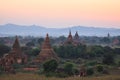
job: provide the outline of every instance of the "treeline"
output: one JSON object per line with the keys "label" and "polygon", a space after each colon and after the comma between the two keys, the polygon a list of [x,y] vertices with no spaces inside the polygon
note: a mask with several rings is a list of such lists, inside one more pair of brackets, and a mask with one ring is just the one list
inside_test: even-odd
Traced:
{"label": "treeline", "polygon": [[54,46],[54,49],[56,53],[57,53],[60,58],[67,59],[65,58],[70,59],[76,59],[80,58],[85,59],[100,59],[101,63],[110,64],[114,64],[115,62],[115,57],[118,55],[120,55],[120,48],[114,48],[114,49],[110,47],[107,46],[105,47],[95,45],[97,46],[92,46],[80,45],[76,46],[70,45],[66,45],[68,46]]}
{"label": "treeline", "polygon": [[[107,64],[112,63],[114,63],[114,60],[117,55],[120,55],[120,48],[113,48],[106,46],[107,47],[97,46],[98,45],[94,46],[78,45],[79,46],[69,45],[64,46],[60,45],[62,46],[55,46],[53,47],[55,51],[60,58],[67,59],[76,59],[80,58],[85,59],[96,59],[100,58],[101,60],[102,61]],[[22,47],[22,51],[30,57],[34,57],[38,55],[40,51],[40,47],[35,48],[27,47]],[[9,47],[5,45],[1,44],[0,47],[0,57],[2,57],[6,52],[7,54],[10,50],[10,47]],[[106,61],[107,59],[108,61],[108,62]]]}
{"label": "treeline", "polygon": [[56,52],[57,53],[59,57],[64,58],[69,58],[73,59],[78,58],[80,57],[85,58],[86,50],[86,48],[87,50],[86,45],[80,45],[76,46],[70,45],[66,45],[68,46],[56,46],[58,47],[54,46],[55,53]]}

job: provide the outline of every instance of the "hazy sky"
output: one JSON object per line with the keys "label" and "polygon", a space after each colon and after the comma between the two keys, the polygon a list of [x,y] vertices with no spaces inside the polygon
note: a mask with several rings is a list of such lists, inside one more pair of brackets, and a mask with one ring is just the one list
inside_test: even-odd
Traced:
{"label": "hazy sky", "polygon": [[79,25],[88,26],[107,27],[120,27],[120,0],[0,0],[0,24],[12,23],[17,24],[26,25],[30,25],[34,24],[43,26],[48,27],[67,27],[75,25],[75,26]]}

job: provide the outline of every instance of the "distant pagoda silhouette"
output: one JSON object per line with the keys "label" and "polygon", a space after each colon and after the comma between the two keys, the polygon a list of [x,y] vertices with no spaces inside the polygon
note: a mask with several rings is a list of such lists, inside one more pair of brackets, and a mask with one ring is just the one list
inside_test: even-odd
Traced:
{"label": "distant pagoda silhouette", "polygon": [[45,39],[42,45],[41,51],[37,57],[35,61],[36,62],[40,62],[41,63],[46,61],[52,59],[58,60],[58,57],[52,48],[50,44],[50,40],[48,34],[47,34]]}
{"label": "distant pagoda silhouette", "polygon": [[71,31],[70,29],[69,34],[65,43],[66,44],[74,44],[73,39],[71,32]]}
{"label": "distant pagoda silhouette", "polygon": [[80,38],[77,31],[76,32],[74,37],[72,37],[71,31],[70,29],[69,34],[66,41],[65,40],[64,45],[68,45],[72,44],[72,45],[76,46],[80,44],[82,44],[82,41],[81,43]]}
{"label": "distant pagoda silhouette", "polygon": [[74,38],[74,44],[76,44],[76,45],[81,43],[80,40],[80,38],[77,31],[76,32]]}

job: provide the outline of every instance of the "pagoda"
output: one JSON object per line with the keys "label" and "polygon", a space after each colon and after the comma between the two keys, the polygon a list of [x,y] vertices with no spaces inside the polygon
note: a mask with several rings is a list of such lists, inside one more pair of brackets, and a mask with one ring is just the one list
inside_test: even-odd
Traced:
{"label": "pagoda", "polygon": [[27,62],[27,56],[22,53],[18,39],[17,35],[14,43],[12,47],[12,50],[8,53],[3,56],[0,60],[0,66],[3,66],[5,72],[13,72],[14,70],[13,66],[12,65],[17,63],[18,64],[22,64]]}
{"label": "pagoda", "polygon": [[12,47],[12,51],[8,54],[14,55],[11,57],[14,57],[16,63],[26,63],[27,61],[27,56],[24,54],[23,53],[20,46],[19,41],[17,35],[14,43]]}
{"label": "pagoda", "polygon": [[56,54],[52,48],[50,44],[50,42],[49,35],[47,34],[45,39],[42,45],[41,51],[40,52],[35,61],[35,62],[40,63],[44,62],[51,59],[54,59],[58,61],[58,58]]}
{"label": "pagoda", "polygon": [[109,40],[110,38],[110,34],[108,32],[107,36]]}
{"label": "pagoda", "polygon": [[74,37],[75,40],[79,40],[79,36],[77,30]]}
{"label": "pagoda", "polygon": [[66,41],[65,40],[64,45],[73,44],[74,44],[73,38],[71,33],[71,29],[69,32],[69,34]]}
{"label": "pagoda", "polygon": [[15,54],[13,55],[17,57],[19,56],[20,57],[22,53],[19,42],[17,35],[14,43],[12,47],[11,54]]}
{"label": "pagoda", "polygon": [[74,37],[73,38],[70,30],[69,33],[69,34],[66,41],[65,40],[64,45],[72,45],[76,46],[80,44],[82,44],[82,41],[81,43],[77,30]]}
{"label": "pagoda", "polygon": [[76,45],[80,44],[80,40],[77,30],[74,37],[74,44]]}
{"label": "pagoda", "polygon": [[20,46],[19,41],[17,35],[14,43],[12,47],[12,50],[8,53],[3,56],[3,59],[7,61],[6,62],[8,61],[12,63],[10,64],[18,63],[19,64],[28,62],[27,61],[27,56],[23,54],[21,49]]}

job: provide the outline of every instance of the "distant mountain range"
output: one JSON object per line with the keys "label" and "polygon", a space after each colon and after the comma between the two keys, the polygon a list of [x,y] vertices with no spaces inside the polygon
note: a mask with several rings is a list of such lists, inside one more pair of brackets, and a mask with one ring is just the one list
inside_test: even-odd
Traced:
{"label": "distant mountain range", "polygon": [[75,26],[67,28],[47,28],[39,26],[33,25],[29,26],[25,26],[13,24],[6,24],[4,25],[0,25],[0,36],[13,36],[17,35],[26,36],[45,36],[47,32],[48,34],[49,32],[49,35],[54,37],[63,36],[61,35],[67,36],[69,34],[69,30],[71,30],[73,36],[77,30],[79,34],[81,36],[105,36],[109,33],[111,34],[109,35],[116,36],[120,35],[120,29],[110,28],[101,28],[91,27],[79,26]]}

